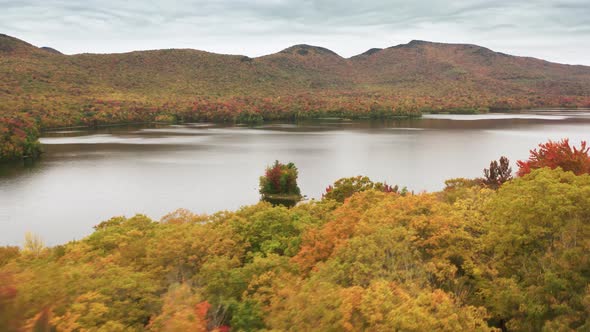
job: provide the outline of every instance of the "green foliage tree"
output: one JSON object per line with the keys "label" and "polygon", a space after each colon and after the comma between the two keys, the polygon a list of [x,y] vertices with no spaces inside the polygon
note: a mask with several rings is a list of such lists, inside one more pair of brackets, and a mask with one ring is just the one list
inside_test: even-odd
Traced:
{"label": "green foliage tree", "polygon": [[355,176],[357,177],[342,178],[338,180],[332,185],[328,186],[323,196],[324,199],[332,199],[342,203],[347,198],[356,193],[368,190],[373,190],[385,192],[391,192],[405,195],[408,190],[404,187],[400,193],[398,186],[390,186],[385,183],[371,181],[368,177],[364,176]]}
{"label": "green foliage tree", "polygon": [[477,194],[483,186],[483,179],[479,178],[472,179],[460,178],[454,178],[445,181],[445,187],[443,191],[439,193],[440,198],[447,203],[452,204],[459,200],[471,197]]}
{"label": "green foliage tree", "polygon": [[237,303],[233,309],[233,313],[232,318],[230,322],[231,327],[236,330],[241,331],[249,332],[250,331],[257,331],[261,330],[265,328],[265,324],[263,318],[264,314],[258,303],[254,301],[250,300],[244,300],[244,301]]}
{"label": "green foliage tree", "polygon": [[561,170],[539,169],[524,177],[512,181],[501,188],[488,205],[489,230],[482,240],[485,255],[481,256],[486,273],[480,287],[484,302],[495,316],[496,320],[510,329],[522,331],[550,330],[556,320],[566,330],[574,330],[588,325],[587,310],[584,306],[584,296],[590,280],[589,270],[590,262],[590,222],[590,175],[578,176]]}

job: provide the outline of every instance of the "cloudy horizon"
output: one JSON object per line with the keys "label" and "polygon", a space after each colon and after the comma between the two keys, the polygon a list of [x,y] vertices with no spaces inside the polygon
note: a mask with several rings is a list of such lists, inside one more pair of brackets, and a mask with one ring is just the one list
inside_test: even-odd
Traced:
{"label": "cloudy horizon", "polygon": [[349,0],[255,0],[220,0],[214,1],[162,0],[120,2],[111,0],[89,0],[82,3],[66,0],[0,0],[0,32],[39,46],[48,46],[67,54],[84,53],[116,53],[137,50],[176,48],[190,48],[225,54],[240,54],[253,57],[274,53],[296,44],[309,44],[328,48],[346,58],[362,53],[371,48],[382,48],[403,44],[415,39],[438,42],[474,44],[513,55],[534,57],[561,63],[590,65],[590,3],[586,0],[549,1],[497,0],[457,1],[408,1],[367,0],[359,4]]}

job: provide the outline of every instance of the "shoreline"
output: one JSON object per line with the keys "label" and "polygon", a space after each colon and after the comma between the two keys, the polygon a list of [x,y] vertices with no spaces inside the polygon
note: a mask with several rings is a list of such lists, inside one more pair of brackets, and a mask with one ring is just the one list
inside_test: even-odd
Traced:
{"label": "shoreline", "polygon": [[195,123],[208,123],[218,125],[250,125],[274,123],[283,122],[294,123],[306,121],[325,120],[353,121],[357,120],[370,121],[378,120],[419,119],[424,114],[465,115],[475,115],[504,113],[508,114],[524,112],[581,111],[590,111],[590,108],[553,108],[548,108],[530,109],[508,110],[491,110],[487,112],[458,112],[446,111],[434,112],[424,111],[418,116],[394,116],[383,118],[375,119],[368,117],[360,117],[355,119],[342,117],[323,117],[299,119],[295,120],[291,118],[270,120],[263,120],[259,122],[251,123],[247,123],[235,121],[208,121],[202,122],[198,121],[178,122],[166,122],[150,121],[128,122],[94,125],[80,125],[56,127],[42,128],[40,133],[49,133],[64,130],[87,129],[96,129],[114,127],[118,127],[142,125],[169,125]]}

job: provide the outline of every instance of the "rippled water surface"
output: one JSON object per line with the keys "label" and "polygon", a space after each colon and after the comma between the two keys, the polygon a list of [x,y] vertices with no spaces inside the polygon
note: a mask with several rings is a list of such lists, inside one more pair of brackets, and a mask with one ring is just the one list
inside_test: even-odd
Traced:
{"label": "rippled water surface", "polygon": [[544,111],[514,114],[458,115],[427,115],[420,119],[379,122],[326,120],[297,124],[270,124],[254,127],[195,124],[144,128],[132,127],[114,127],[93,131],[70,130],[46,133],[42,140],[45,152],[41,161],[32,166],[0,165],[0,245],[21,244],[25,231],[31,231],[40,235],[50,245],[84,237],[92,231],[92,226],[113,216],[143,213],[156,219],[178,208],[186,208],[198,213],[208,213],[254,203],[258,200],[258,179],[265,167],[276,159],[286,162],[292,161],[299,167],[301,192],[311,198],[320,198],[324,188],[338,178],[362,174],[376,180],[407,187],[415,191],[442,189],[447,178],[480,176],[489,161],[505,155],[512,161],[527,158],[529,149],[546,140],[568,137],[577,144],[580,140],[590,140],[590,111]]}

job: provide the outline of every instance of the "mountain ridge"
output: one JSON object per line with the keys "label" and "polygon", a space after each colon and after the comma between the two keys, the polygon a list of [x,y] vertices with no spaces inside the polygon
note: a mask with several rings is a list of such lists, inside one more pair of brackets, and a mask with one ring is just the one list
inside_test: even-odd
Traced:
{"label": "mountain ridge", "polygon": [[[315,110],[344,113],[348,110],[363,114],[375,109],[402,114],[429,111],[465,111],[559,106],[564,107],[590,107],[590,67],[558,64],[534,58],[509,55],[471,44],[452,44],[418,40],[382,49],[375,48],[347,59],[326,48],[304,44],[295,45],[272,54],[256,57],[220,54],[194,49],[167,49],[105,54],[86,53],[67,55],[50,48],[39,48],[17,38],[0,34],[0,87],[0,111],[7,114],[26,109],[46,127],[84,123],[126,122],[129,117],[143,119],[145,115],[134,109],[153,109],[177,116],[175,109],[194,108],[194,101],[204,99],[212,103],[210,113],[205,118],[235,119],[242,113],[261,113],[264,119],[304,114],[316,114]],[[105,101],[131,108],[134,114],[121,118],[125,112],[104,104]],[[49,113],[64,113],[57,121]],[[226,111],[232,115],[217,116]],[[268,109],[277,114],[269,116]]]}
{"label": "mountain ridge", "polygon": [[569,66],[590,67],[590,65],[578,64],[570,64],[551,61],[531,56],[523,55],[514,55],[496,51],[480,45],[468,43],[452,43],[413,39],[407,43],[403,43],[383,48],[372,48],[364,52],[348,57],[344,57],[332,50],[321,46],[306,44],[296,44],[273,53],[253,57],[241,54],[222,53],[214,52],[196,48],[167,48],[155,49],[135,50],[123,52],[105,53],[98,53],[86,52],[70,54],[63,53],[49,46],[37,47],[23,40],[6,34],[0,33],[0,51],[2,51],[3,38],[22,43],[39,50],[45,50],[57,54],[65,56],[127,54],[142,52],[169,51],[183,50],[190,51],[204,52],[212,54],[230,56],[237,56],[246,57],[252,59],[256,59],[278,54],[283,53],[289,53],[293,50],[316,50],[317,53],[321,53],[335,55],[343,59],[350,60],[367,54],[371,55],[376,51],[380,51],[390,49],[422,46],[426,45],[447,46],[455,46],[472,47],[492,52],[496,54],[505,56],[538,60],[560,65]]}

